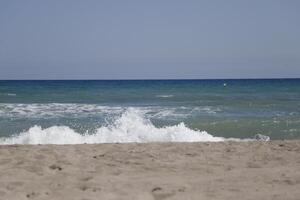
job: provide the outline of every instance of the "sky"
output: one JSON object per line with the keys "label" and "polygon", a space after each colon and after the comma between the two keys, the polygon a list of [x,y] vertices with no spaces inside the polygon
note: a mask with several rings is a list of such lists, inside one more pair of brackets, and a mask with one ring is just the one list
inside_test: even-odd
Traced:
{"label": "sky", "polygon": [[0,79],[203,79],[226,78],[300,78],[300,1],[296,0],[210,0],[204,1],[194,0],[125,0],[44,0],[0,0]]}

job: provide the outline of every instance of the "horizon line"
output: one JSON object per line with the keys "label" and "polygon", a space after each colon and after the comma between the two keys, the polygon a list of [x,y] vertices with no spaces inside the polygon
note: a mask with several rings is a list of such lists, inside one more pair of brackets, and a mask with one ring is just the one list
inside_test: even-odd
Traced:
{"label": "horizon line", "polygon": [[189,80],[277,80],[296,79],[300,79],[300,77],[289,77],[277,78],[271,77],[273,78],[161,78],[157,79],[153,78],[139,79],[141,78],[132,79],[128,78],[130,79],[0,79],[0,81],[166,81],[171,80],[169,81],[176,80],[184,80],[182,81]]}

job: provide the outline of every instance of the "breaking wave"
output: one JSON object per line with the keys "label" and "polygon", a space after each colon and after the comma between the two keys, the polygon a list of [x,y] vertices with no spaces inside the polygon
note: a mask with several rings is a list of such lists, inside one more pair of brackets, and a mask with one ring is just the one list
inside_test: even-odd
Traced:
{"label": "breaking wave", "polygon": [[69,127],[65,126],[54,126],[44,129],[39,126],[32,127],[27,131],[11,137],[0,139],[0,144],[82,144],[87,143],[91,144],[96,143],[130,143],[135,142],[139,143],[156,142],[213,142],[224,141],[225,139],[221,137],[215,137],[204,131],[193,130],[187,127],[182,123],[172,126],[167,126],[159,128],[154,126],[149,119],[145,117],[144,113],[137,109],[133,108],[128,108],[123,114],[112,123],[107,126],[100,126],[93,135],[88,133],[82,134],[78,133]]}

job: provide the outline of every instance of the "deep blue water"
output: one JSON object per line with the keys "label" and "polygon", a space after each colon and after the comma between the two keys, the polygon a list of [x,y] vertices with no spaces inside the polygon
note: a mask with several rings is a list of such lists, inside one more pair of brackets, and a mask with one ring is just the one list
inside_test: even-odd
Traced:
{"label": "deep blue water", "polygon": [[[259,133],[269,136],[273,139],[300,139],[300,79],[252,79],[250,80],[106,80],[58,81],[0,81],[0,137],[6,137],[28,131],[32,127],[39,126],[43,129],[56,126],[66,126],[78,133],[82,134],[86,133],[91,134],[96,133],[100,127],[108,127],[116,122],[123,115],[134,110],[141,118],[157,128],[174,126],[183,122],[188,129],[205,131],[214,136],[241,138],[250,138]],[[129,118],[127,123],[136,123]]]}

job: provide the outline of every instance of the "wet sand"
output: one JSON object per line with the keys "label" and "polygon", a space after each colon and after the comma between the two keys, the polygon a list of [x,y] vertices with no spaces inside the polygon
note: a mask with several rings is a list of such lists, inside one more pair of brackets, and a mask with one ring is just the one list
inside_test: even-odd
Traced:
{"label": "wet sand", "polygon": [[243,142],[197,143],[163,143],[141,144],[108,144],[86,145],[51,145],[21,146],[17,145],[9,146],[0,146],[0,199],[48,199],[81,200],[104,199],[152,199],[156,200],[165,199],[252,199],[277,200],[300,199],[300,140],[293,141]]}

